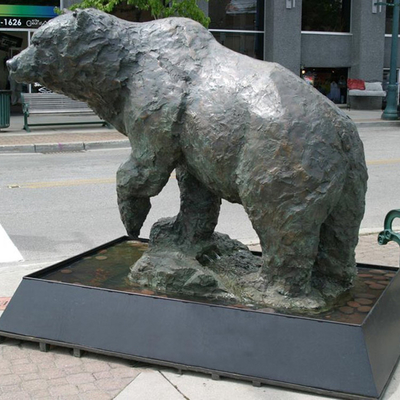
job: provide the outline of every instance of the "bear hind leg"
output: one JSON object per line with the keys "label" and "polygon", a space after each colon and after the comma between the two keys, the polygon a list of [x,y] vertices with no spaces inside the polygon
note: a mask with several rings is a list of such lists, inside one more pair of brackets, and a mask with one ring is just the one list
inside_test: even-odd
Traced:
{"label": "bear hind leg", "polygon": [[221,199],[210,191],[192,175],[187,170],[185,166],[181,165],[176,168],[176,174],[180,190],[180,209],[179,213],[176,217],[163,219],[159,221],[153,226],[150,238],[150,243],[160,245],[165,241],[187,251],[198,244],[202,244],[210,239],[217,224],[220,209]]}
{"label": "bear hind leg", "polygon": [[[316,223],[313,217],[312,206],[292,213],[288,211],[282,211],[281,215],[268,212],[268,206],[264,203],[247,207],[244,201],[244,207],[260,240],[263,256],[263,266],[261,272],[262,278],[266,281],[268,288],[283,295],[288,295],[292,297],[306,296],[312,291],[311,283],[313,268],[318,250],[320,224]],[[272,205],[270,209],[277,210]]]}
{"label": "bear hind leg", "polygon": [[313,277],[314,285],[320,289],[323,290],[333,284],[343,291],[351,285],[356,274],[355,248],[357,247],[360,224],[364,214],[364,202],[365,192],[362,185],[357,185],[351,184],[346,187],[339,201],[321,227],[320,234],[320,240],[317,258],[315,263]]}

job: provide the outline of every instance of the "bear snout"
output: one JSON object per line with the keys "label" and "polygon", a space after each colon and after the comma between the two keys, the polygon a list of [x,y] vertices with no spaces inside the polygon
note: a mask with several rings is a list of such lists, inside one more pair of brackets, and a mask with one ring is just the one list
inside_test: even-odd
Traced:
{"label": "bear snout", "polygon": [[9,71],[12,78],[18,82],[23,83],[34,83],[37,79],[37,69],[35,61],[35,49],[30,46],[22,52],[6,62],[6,65]]}

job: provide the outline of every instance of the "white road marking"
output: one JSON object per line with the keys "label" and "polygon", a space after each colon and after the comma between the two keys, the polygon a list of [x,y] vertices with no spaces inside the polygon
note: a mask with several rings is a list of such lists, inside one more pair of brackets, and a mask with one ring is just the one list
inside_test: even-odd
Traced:
{"label": "white road marking", "polygon": [[23,261],[24,260],[21,254],[17,248],[11,240],[6,232],[0,224],[0,263],[19,261]]}

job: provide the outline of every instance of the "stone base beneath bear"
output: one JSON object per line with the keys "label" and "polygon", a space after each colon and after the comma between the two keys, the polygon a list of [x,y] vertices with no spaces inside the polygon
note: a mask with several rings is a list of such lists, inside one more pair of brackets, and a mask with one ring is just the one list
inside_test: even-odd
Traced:
{"label": "stone base beneath bear", "polygon": [[180,296],[202,298],[206,300],[220,300],[226,302],[241,303],[258,302],[262,301],[261,293],[248,284],[263,283],[259,275],[262,262],[261,258],[254,255],[241,243],[230,239],[224,235],[214,234],[212,243],[208,242],[197,255],[188,255],[177,249],[173,251],[164,248],[152,247],[138,260],[132,268],[129,278],[133,283],[163,292]]}
{"label": "stone base beneath bear", "polygon": [[259,255],[253,254],[245,245],[222,234],[214,233],[211,239],[195,246],[195,250],[189,254],[172,243],[151,245],[151,239],[149,249],[132,267],[128,279],[135,285],[172,296],[203,301],[220,302],[227,304],[255,305],[285,310],[290,309],[297,312],[308,311],[322,312],[330,308],[330,300],[341,294],[333,286],[323,292],[314,288],[308,296],[290,297],[279,294],[274,289],[269,287],[261,273],[262,259]]}

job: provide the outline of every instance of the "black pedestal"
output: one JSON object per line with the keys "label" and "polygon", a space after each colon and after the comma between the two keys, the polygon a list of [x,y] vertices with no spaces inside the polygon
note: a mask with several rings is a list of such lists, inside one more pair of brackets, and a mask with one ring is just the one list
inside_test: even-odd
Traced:
{"label": "black pedestal", "polygon": [[23,339],[138,360],[190,370],[319,393],[345,398],[379,398],[383,393],[400,355],[400,278],[396,269],[374,266],[375,270],[393,276],[391,280],[361,324],[347,323],[275,313],[140,294],[53,281],[43,278],[49,271],[66,267],[77,260],[107,248],[110,244],[25,277],[0,319],[0,336]]}

